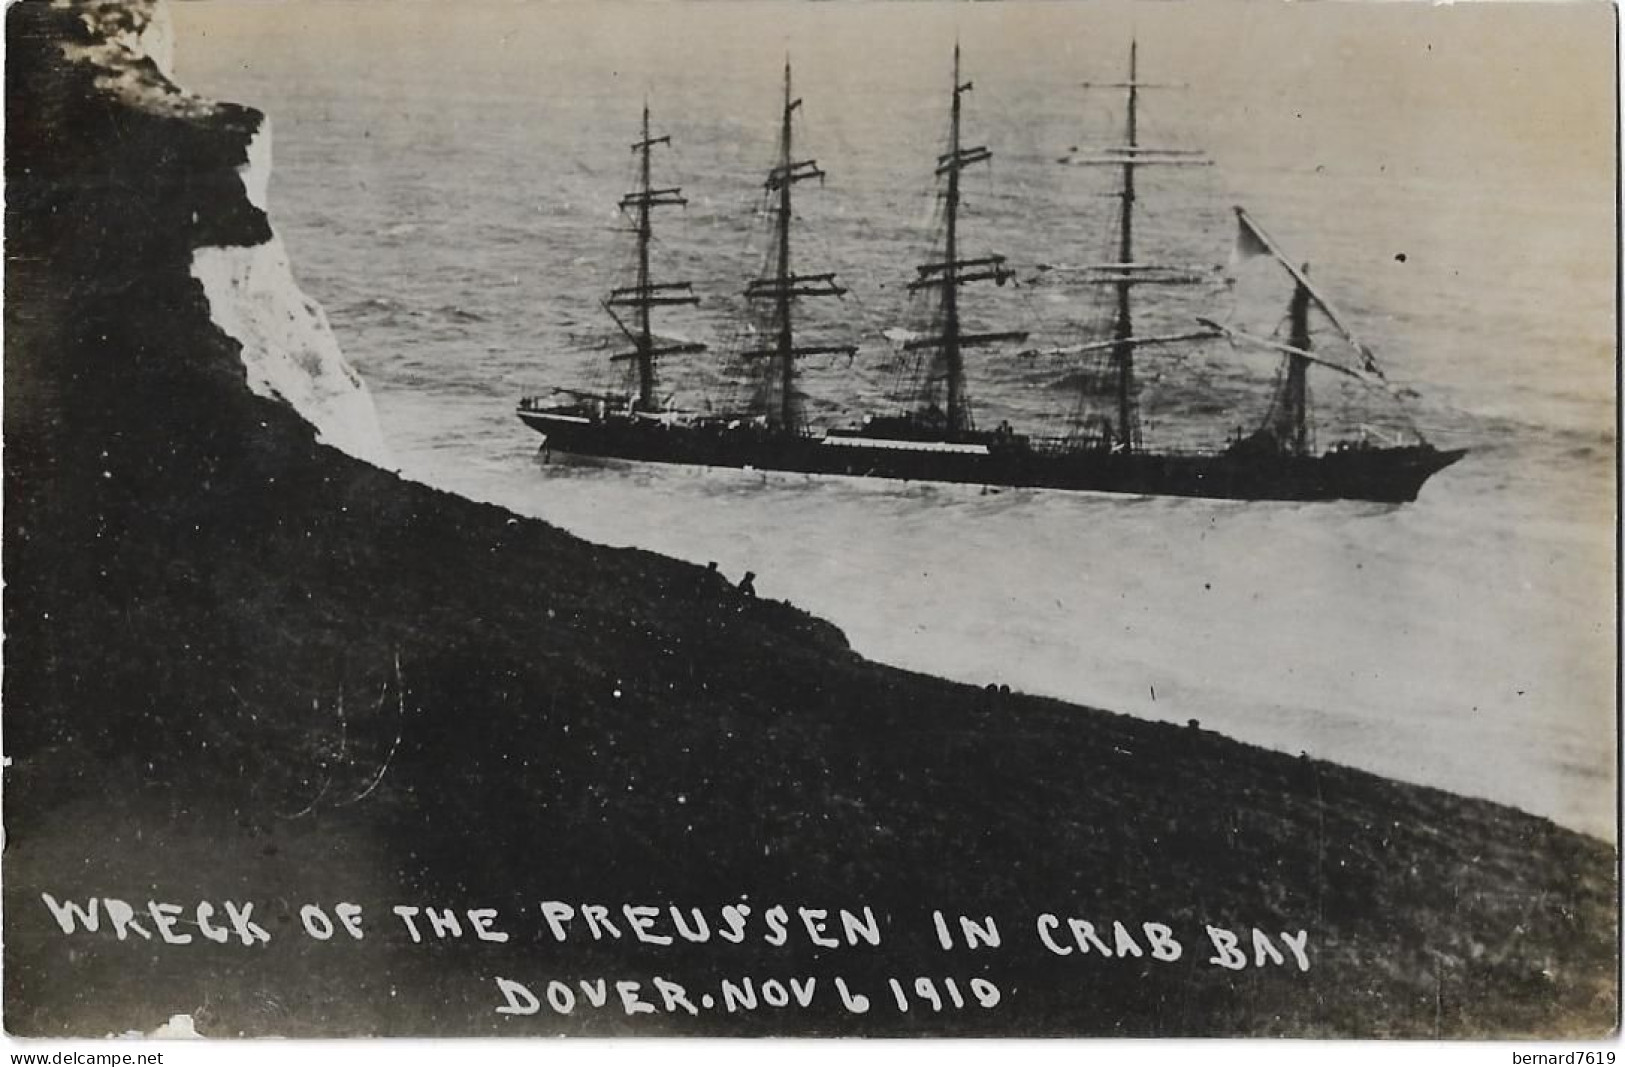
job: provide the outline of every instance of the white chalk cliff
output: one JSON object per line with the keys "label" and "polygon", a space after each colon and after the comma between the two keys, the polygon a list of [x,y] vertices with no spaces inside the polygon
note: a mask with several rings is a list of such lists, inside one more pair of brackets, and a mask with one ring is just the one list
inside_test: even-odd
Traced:
{"label": "white chalk cliff", "polygon": [[[191,274],[202,285],[215,324],[240,344],[248,384],[255,393],[288,404],[316,429],[318,440],[368,462],[393,469],[367,386],[342,353],[321,306],[299,290],[280,238],[273,235],[262,244],[201,247],[194,253]],[[207,116],[216,105],[179,87],[172,78],[173,44],[170,14],[163,0],[142,4],[105,0],[68,4],[58,0],[56,7],[77,12],[93,43],[64,45],[67,59],[88,63],[99,72],[95,84],[143,110],[185,116]],[[271,161],[269,120],[261,116],[239,174],[249,203],[267,212]]]}
{"label": "white chalk cliff", "polygon": [[240,344],[250,388],[258,395],[279,399],[292,407],[317,429],[320,441],[376,465],[393,469],[367,386],[341,352],[321,306],[302,293],[295,282],[280,237],[253,247],[204,247],[195,251],[191,274],[203,285],[214,323]]}
{"label": "white chalk cliff", "polygon": [[[321,306],[298,289],[281,239],[275,236],[258,246],[202,247],[193,254],[192,274],[203,286],[215,324],[240,344],[250,388],[258,395],[279,399],[293,407],[318,430],[318,440],[371,463],[393,469],[366,383],[343,355]],[[271,132],[269,119],[264,117],[248,148],[248,162],[238,171],[250,202],[268,213]]]}

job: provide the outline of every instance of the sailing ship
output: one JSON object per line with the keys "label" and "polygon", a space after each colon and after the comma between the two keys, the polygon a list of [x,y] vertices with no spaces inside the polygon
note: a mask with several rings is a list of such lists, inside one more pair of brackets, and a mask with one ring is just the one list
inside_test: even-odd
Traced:
{"label": "sailing ship", "polygon": [[[902,351],[929,364],[925,390],[901,413],[868,415],[858,425],[815,430],[807,426],[797,386],[799,361],[814,356],[855,353],[855,346],[808,342],[797,336],[796,310],[800,299],[844,296],[834,273],[800,273],[792,260],[792,196],[798,183],[825,175],[816,160],[797,160],[794,148],[795,99],[787,62],[778,157],[765,182],[775,229],[770,272],[747,285],[745,300],[770,308],[769,342],[740,353],[745,362],[764,361],[772,399],[753,410],[723,413],[678,411],[655,396],[655,365],[662,356],[703,352],[704,345],[658,339],[650,315],[656,307],[698,303],[690,282],[653,282],[649,258],[653,210],[685,203],[680,190],[652,185],[650,151],[670,139],[651,136],[645,107],[638,188],[620,202],[636,224],[638,263],[634,285],[613,290],[603,305],[631,343],[631,350],[612,358],[633,363],[638,387],[626,395],[558,390],[573,399],[524,398],[516,414],[545,437],[544,452],[604,459],[983,485],[1251,500],[1328,500],[1413,501],[1427,478],[1460,459],[1464,450],[1439,450],[1413,431],[1414,440],[1379,445],[1365,435],[1316,451],[1311,430],[1309,376],[1311,366],[1384,388],[1388,384],[1370,348],[1355,338],[1328,298],[1244,209],[1235,208],[1241,254],[1272,256],[1293,283],[1285,342],[1202,317],[1173,333],[1136,333],[1134,293],[1142,285],[1188,281],[1188,271],[1135,259],[1136,172],[1152,165],[1204,165],[1199,153],[1141,145],[1136,124],[1140,92],[1137,45],[1131,45],[1128,80],[1094,85],[1126,92],[1124,144],[1072,161],[1109,166],[1119,173],[1116,261],[1081,268],[1086,280],[1116,291],[1110,338],[1073,346],[1072,352],[1106,353],[1115,412],[1060,437],[1019,433],[1005,420],[992,429],[977,428],[969,403],[964,352],[1021,343],[1027,331],[965,329],[960,288],[980,281],[1006,285],[1016,274],[1003,253],[966,254],[960,229],[963,172],[993,158],[986,145],[967,145],[962,137],[964,100],[974,84],[963,79],[955,45],[947,151],[935,160],[943,220],[941,255],[917,267],[907,289],[935,298],[932,327],[903,341]],[[1264,349],[1282,357],[1275,395],[1261,424],[1215,449],[1151,449],[1142,440],[1135,353],[1146,347],[1218,341]],[[1313,308],[1358,352],[1357,366],[1317,352],[1309,327]],[[627,307],[635,313],[629,324],[617,312]]]}

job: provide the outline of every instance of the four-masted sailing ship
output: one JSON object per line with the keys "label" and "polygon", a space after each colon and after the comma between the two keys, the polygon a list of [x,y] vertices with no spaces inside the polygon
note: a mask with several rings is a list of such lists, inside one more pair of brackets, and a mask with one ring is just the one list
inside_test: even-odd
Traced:
{"label": "four-masted sailing ship", "polygon": [[[652,281],[649,257],[653,209],[684,203],[680,190],[652,185],[650,152],[669,138],[651,136],[645,107],[638,188],[620,201],[635,223],[639,261],[634,285],[613,290],[603,304],[632,345],[615,358],[636,366],[637,392],[619,396],[558,390],[574,398],[560,405],[536,396],[522,399],[517,416],[545,436],[548,453],[677,464],[989,485],[1253,500],[1414,500],[1425,480],[1465,454],[1436,448],[1422,440],[1380,446],[1363,437],[1316,452],[1310,428],[1308,375],[1311,365],[1375,385],[1387,384],[1369,347],[1355,339],[1332,304],[1244,209],[1235,208],[1242,254],[1273,256],[1293,284],[1286,341],[1255,335],[1205,317],[1174,333],[1137,333],[1133,293],[1143,285],[1185,280],[1182,270],[1135,259],[1136,172],[1144,166],[1205,164],[1199,153],[1140,145],[1137,126],[1139,95],[1137,49],[1131,46],[1128,80],[1095,85],[1126,92],[1125,143],[1078,161],[1116,168],[1120,175],[1116,261],[1084,268],[1089,280],[1116,290],[1111,337],[1072,348],[1108,353],[1115,413],[1064,438],[1019,433],[1005,420],[991,430],[976,427],[969,402],[964,353],[1025,341],[1026,331],[964,329],[960,288],[987,280],[1002,286],[1016,275],[1002,253],[964,254],[960,231],[962,172],[992,159],[989,148],[962,141],[962,103],[974,84],[963,79],[955,45],[947,151],[935,161],[943,219],[941,255],[918,267],[907,289],[935,298],[931,328],[904,341],[902,348],[930,365],[920,398],[899,414],[870,415],[857,425],[817,431],[806,426],[796,386],[799,359],[856,352],[853,346],[803,341],[795,332],[798,300],[844,295],[833,273],[800,273],[792,262],[792,190],[802,181],[825,176],[817,161],[796,159],[793,121],[799,107],[786,65],[778,160],[765,181],[775,229],[769,274],[750,283],[742,296],[770,310],[769,343],[740,353],[745,361],[766,361],[770,401],[753,410],[722,414],[681,412],[657,401],[654,365],[663,356],[703,352],[704,345],[658,340],[650,321],[653,308],[698,302],[690,283]],[[1281,355],[1276,392],[1261,426],[1215,450],[1153,451],[1142,440],[1135,361],[1137,349],[1221,339]],[[1315,308],[1358,352],[1357,366],[1324,356],[1314,349],[1309,325]],[[620,308],[635,312],[631,324],[618,315]]]}

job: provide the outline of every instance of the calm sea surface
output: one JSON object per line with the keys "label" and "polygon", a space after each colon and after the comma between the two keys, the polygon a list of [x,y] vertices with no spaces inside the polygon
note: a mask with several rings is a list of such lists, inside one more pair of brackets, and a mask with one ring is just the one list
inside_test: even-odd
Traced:
{"label": "calm sea surface", "polygon": [[[1215,730],[1518,806],[1608,838],[1614,836],[1614,241],[1611,26],[1606,5],[945,4],[176,3],[177,73],[190,89],[262,108],[275,123],[272,212],[306,292],[324,304],[344,350],[367,377],[396,456],[409,476],[553,521],[589,538],[757,572],[757,588],[834,620],[872,658]],[[953,40],[965,48],[966,139],[996,156],[967,182],[966,253],[1009,255],[1022,283],[967,298],[978,325],[1030,329],[1037,348],[1077,343],[1100,319],[1098,296],[1036,267],[1113,260],[1111,173],[1057,162],[1072,147],[1118,143],[1122,95],[1080,83],[1121,80],[1136,36],[1143,78],[1176,86],[1143,94],[1140,142],[1208,151],[1218,166],[1141,170],[1139,248],[1146,259],[1225,265],[1235,238],[1228,205],[1243,203],[1334,297],[1409,398],[1404,412],[1437,444],[1473,450],[1407,506],[1251,504],[922,486],[657,468],[590,470],[538,466],[536,437],[512,416],[516,398],[555,386],[602,387],[613,332],[597,301],[626,278],[632,245],[614,205],[633,180],[632,142],[645,97],[673,148],[656,152],[656,184],[684,186],[691,205],[659,218],[656,273],[695,282],[705,304],[664,318],[663,333],[711,343],[717,353],[664,367],[663,384],[683,407],[731,400],[722,368],[741,321],[738,291],[762,263],[761,181],[774,158],[785,54],[795,61],[799,146],[829,171],[828,183],[797,186],[800,269],[838,271],[851,296],[808,311],[807,330],[862,349],[856,359],[808,363],[803,381],[813,422],[832,425],[887,406],[896,366],[884,331],[919,326],[902,288],[930,248],[933,162],[944,143]],[[1274,360],[1219,345],[1176,357],[1144,356],[1146,440],[1209,444],[1266,410]],[[979,417],[1059,434],[1077,401],[1075,359],[978,355],[970,370]],[[1195,312],[1273,330],[1286,296],[1253,262],[1238,281],[1149,295],[1141,328],[1182,327]],[[1317,379],[1322,444],[1360,423],[1404,425],[1394,401]]]}

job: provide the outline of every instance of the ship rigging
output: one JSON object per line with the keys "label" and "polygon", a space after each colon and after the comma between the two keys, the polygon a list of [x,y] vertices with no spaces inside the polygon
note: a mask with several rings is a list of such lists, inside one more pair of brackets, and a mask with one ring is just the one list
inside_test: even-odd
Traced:
{"label": "ship rigging", "polygon": [[[960,49],[954,47],[947,150],[934,161],[943,221],[941,254],[916,267],[906,289],[933,298],[936,310],[929,330],[903,340],[902,353],[930,366],[920,394],[902,414],[870,414],[854,425],[809,427],[798,389],[800,360],[818,355],[856,355],[856,346],[801,340],[797,335],[798,301],[846,295],[834,272],[800,273],[792,261],[793,191],[800,182],[826,177],[816,160],[796,158],[794,120],[800,107],[786,62],[777,159],[763,184],[774,229],[768,270],[743,289],[747,305],[768,309],[766,339],[741,351],[741,361],[766,368],[751,411],[684,412],[656,402],[655,363],[661,356],[703,353],[704,344],[658,340],[649,318],[655,307],[698,303],[690,282],[653,282],[648,255],[654,209],[686,203],[679,189],[653,186],[649,150],[669,139],[651,136],[644,110],[638,188],[620,202],[636,224],[638,258],[635,284],[612,291],[603,305],[633,346],[613,359],[634,363],[637,389],[623,400],[563,389],[569,404],[529,396],[520,403],[518,417],[545,436],[548,452],[589,458],[1005,486],[1262,500],[1414,500],[1424,481],[1465,454],[1439,450],[1422,439],[1379,447],[1363,436],[1316,453],[1310,422],[1309,368],[1320,367],[1368,384],[1388,385],[1371,349],[1351,333],[1347,320],[1246,210],[1235,208],[1238,256],[1270,256],[1293,282],[1284,343],[1207,316],[1186,315],[1173,330],[1137,333],[1139,287],[1199,284],[1211,276],[1201,269],[1140,260],[1136,243],[1137,178],[1142,167],[1210,167],[1201,152],[1142,144],[1139,127],[1140,93],[1165,86],[1140,80],[1137,43],[1130,46],[1127,80],[1086,85],[1126,93],[1123,143],[1063,161],[1113,169],[1119,177],[1115,260],[1059,271],[1114,294],[1109,337],[1069,345],[1066,354],[1105,353],[1114,409],[1095,425],[1059,438],[1020,433],[1006,419],[991,430],[978,428],[972,415],[965,353],[1026,341],[1026,329],[966,330],[961,288],[981,281],[1004,285],[1017,275],[1003,253],[965,254],[960,230],[963,172],[992,159],[991,149],[962,140],[964,101],[974,84],[962,77]],[[1263,422],[1216,451],[1148,448],[1142,430],[1137,352],[1143,348],[1218,342],[1280,354],[1276,391]],[[1359,355],[1355,366],[1317,352],[1310,328],[1311,309],[1319,312]],[[625,307],[635,312],[630,325],[617,315]]]}

